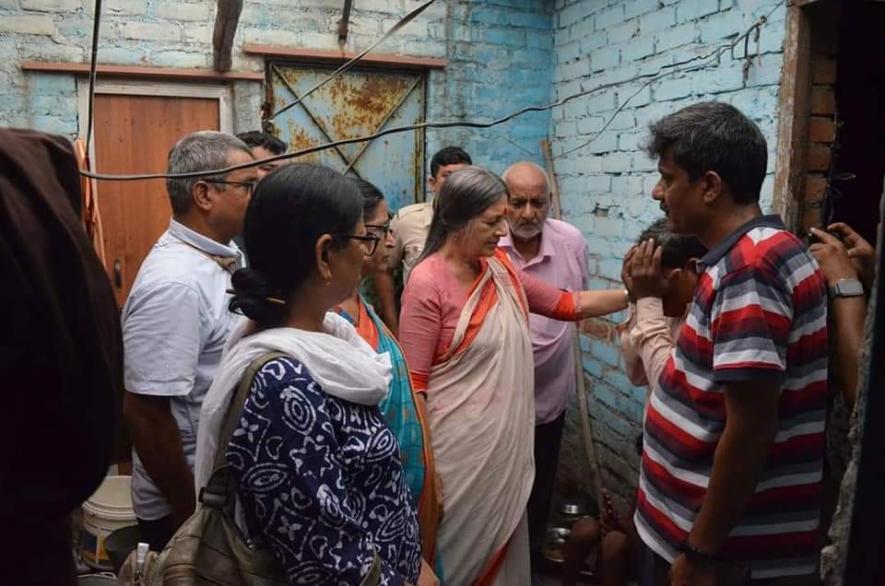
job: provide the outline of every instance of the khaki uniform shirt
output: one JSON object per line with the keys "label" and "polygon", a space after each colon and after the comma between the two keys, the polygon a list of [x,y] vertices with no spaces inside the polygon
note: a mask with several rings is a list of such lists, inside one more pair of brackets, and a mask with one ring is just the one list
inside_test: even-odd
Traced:
{"label": "khaki uniform shirt", "polygon": [[411,271],[414,267],[424,248],[433,216],[432,202],[424,202],[403,207],[397,213],[391,223],[391,228],[393,232],[395,243],[390,262],[393,268],[402,261],[403,267],[403,282],[406,282]]}

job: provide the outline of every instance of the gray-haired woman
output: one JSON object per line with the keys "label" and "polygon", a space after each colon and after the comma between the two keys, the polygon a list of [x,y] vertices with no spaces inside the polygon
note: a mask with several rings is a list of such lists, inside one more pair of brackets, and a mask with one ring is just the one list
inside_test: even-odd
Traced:
{"label": "gray-haired woman", "polygon": [[442,487],[444,513],[437,540],[447,584],[529,584],[529,550],[525,512],[534,474],[533,449],[534,415],[532,346],[528,326],[529,311],[559,320],[576,320],[624,309],[628,303],[625,290],[565,292],[515,269],[504,252],[497,248],[498,240],[506,234],[507,187],[496,175],[475,166],[450,174],[437,197],[435,214],[422,258],[412,272],[404,293],[400,336],[416,389],[425,393],[431,440]]}

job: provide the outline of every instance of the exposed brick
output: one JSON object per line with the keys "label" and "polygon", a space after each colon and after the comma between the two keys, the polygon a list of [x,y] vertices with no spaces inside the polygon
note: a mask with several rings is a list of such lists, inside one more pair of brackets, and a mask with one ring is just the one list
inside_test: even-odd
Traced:
{"label": "exposed brick", "polygon": [[623,22],[624,18],[624,3],[620,2],[619,3],[599,11],[594,14],[594,26],[595,30],[600,31],[605,30],[609,27]]}
{"label": "exposed brick", "polygon": [[806,177],[805,194],[805,203],[818,202],[822,200],[826,189],[827,183],[826,175],[818,174],[810,174]]}
{"label": "exposed brick", "polygon": [[[115,13],[129,15],[141,15],[146,13],[148,3],[144,0],[107,0],[102,4],[102,9],[106,10],[110,13]],[[88,11],[91,15],[93,8],[93,2],[87,2]]]}
{"label": "exposed brick", "polygon": [[140,48],[118,47],[100,47],[98,54],[99,62],[107,64],[128,65],[132,65],[145,62],[147,58],[144,50]]}
{"label": "exposed brick", "polygon": [[[594,141],[587,147],[590,153],[597,154],[612,152],[616,150],[617,146],[617,135],[610,133],[604,133],[600,134],[597,134],[587,137],[588,141],[591,137]],[[610,187],[610,182],[604,188],[600,187],[597,191],[609,191]]]}
{"label": "exposed brick", "polygon": [[[700,28],[701,42],[708,44],[719,42],[725,39],[736,35],[745,30],[745,24],[741,10],[728,10],[726,11],[712,15],[704,19]],[[766,30],[761,34],[766,35],[778,34],[783,37],[782,30],[774,33],[770,30]]]}
{"label": "exposed brick", "polygon": [[0,32],[6,32],[35,35],[43,35],[50,36],[55,33],[55,25],[52,18],[48,16],[37,15],[23,16],[7,16],[5,15],[0,18]]}
{"label": "exposed brick", "polygon": [[693,93],[701,95],[706,94],[714,94],[738,90],[744,87],[743,75],[742,68],[740,63],[731,63],[733,64],[703,70],[695,72],[691,75],[691,82]]}
{"label": "exposed brick", "polygon": [[177,25],[140,22],[122,22],[119,28],[121,35],[125,38],[140,40],[171,41],[176,41],[180,40],[180,31]]}
{"label": "exposed brick", "polygon": [[697,28],[694,24],[690,23],[681,25],[662,31],[656,35],[655,47],[658,52],[662,52],[671,49],[693,43],[696,39],[698,34]]}
{"label": "exposed brick", "polygon": [[670,27],[676,24],[675,9],[672,7],[667,7],[642,15],[639,20],[640,33],[644,35],[649,33],[653,33]]}
{"label": "exposed brick", "polygon": [[37,115],[33,117],[33,125],[34,129],[53,134],[65,135],[71,137],[77,134],[76,120],[53,115]]}
{"label": "exposed brick", "polygon": [[811,116],[809,120],[809,139],[811,142],[824,143],[828,143],[832,141],[835,135],[835,125],[832,118],[820,116]]}
{"label": "exposed brick", "polygon": [[577,130],[582,135],[589,135],[600,131],[604,125],[605,119],[601,117],[586,117],[579,120],[577,124]]}
{"label": "exposed brick", "polygon": [[626,62],[638,61],[655,53],[655,41],[654,37],[649,35],[636,38],[625,44],[621,50],[622,60]]}
{"label": "exposed brick", "polygon": [[642,176],[630,175],[623,175],[612,178],[612,193],[624,197],[641,194],[643,187],[643,180]]}
{"label": "exposed brick", "polygon": [[632,167],[632,158],[629,153],[619,152],[615,152],[606,154],[603,163],[603,170],[608,173],[622,173],[630,171]]}
{"label": "exposed brick", "polygon": [[634,38],[638,33],[639,29],[637,20],[632,20],[625,23],[607,27],[606,32],[609,43],[615,44],[624,42]]}
{"label": "exposed brick", "polygon": [[612,345],[596,340],[591,340],[590,345],[591,354],[605,363],[614,366],[618,366],[620,361],[620,356],[617,350]]}
{"label": "exposed brick", "polygon": [[831,150],[827,145],[813,143],[808,146],[807,167],[808,171],[826,171],[829,169],[831,160]]}
{"label": "exposed brick", "polygon": [[625,3],[624,9],[625,13],[624,15],[626,19],[631,19],[642,14],[658,9],[658,0],[631,0]]}
{"label": "exposed brick", "polygon": [[591,96],[587,101],[587,111],[592,114],[607,111],[615,108],[615,101],[616,93],[609,91],[605,91]]}
{"label": "exposed brick", "polygon": [[595,51],[608,45],[607,36],[604,32],[597,32],[582,38],[582,35],[577,35],[573,37],[573,40],[580,40],[581,50],[584,54],[591,55]]}
{"label": "exposed brick", "polygon": [[513,11],[508,17],[510,24],[515,26],[541,30],[547,32],[551,26],[551,18],[547,14],[536,12],[517,12]]}
{"label": "exposed brick", "polygon": [[595,174],[585,178],[584,182],[585,186],[589,191],[598,193],[602,192],[603,193],[611,191],[611,177],[604,174]]}
{"label": "exposed brick", "polygon": [[207,53],[198,53],[179,51],[163,51],[157,53],[152,56],[152,62],[160,66],[172,67],[195,68],[202,68],[206,67],[210,64],[211,54]]}
{"label": "exposed brick", "polygon": [[644,138],[644,133],[635,132],[619,133],[618,142],[618,149],[624,151],[630,151],[639,150],[641,142]]}
{"label": "exposed brick", "polygon": [[601,71],[618,65],[620,61],[620,50],[616,47],[605,47],[607,48],[599,49],[591,54],[591,67],[592,71]]}
{"label": "exposed brick", "polygon": [[835,113],[836,105],[835,94],[833,88],[829,86],[813,86],[811,94],[810,105],[812,114],[832,115]]}
{"label": "exposed brick", "polygon": [[683,98],[691,94],[691,80],[684,78],[679,78],[675,79],[665,79],[659,82],[653,87],[655,99],[665,101]]}
{"label": "exposed brick", "polygon": [[596,339],[611,343],[614,337],[614,327],[608,322],[595,317],[581,322],[580,326],[582,332]]}
{"label": "exposed brick", "polygon": [[812,80],[815,85],[832,85],[836,83],[837,65],[835,60],[827,59],[817,59],[812,62]]}
{"label": "exposed brick", "polygon": [[574,61],[557,65],[555,71],[555,77],[557,81],[562,81],[579,78],[590,74],[590,67],[589,60],[585,59],[579,59]]}
{"label": "exposed brick", "polygon": [[626,112],[622,111],[612,120],[608,127],[610,130],[625,130],[633,128],[636,126],[635,116],[630,112]]}
{"label": "exposed brick", "polygon": [[213,27],[207,24],[190,24],[183,27],[185,43],[208,44],[212,43]]}
{"label": "exposed brick", "polygon": [[582,2],[576,2],[558,12],[558,23],[560,27],[567,27],[585,18],[588,13],[588,8],[586,4]]}
{"label": "exposed brick", "polygon": [[189,21],[208,21],[210,17],[210,4],[204,4],[166,3],[156,6],[156,13],[159,18],[172,20]]}
{"label": "exposed brick", "polygon": [[697,19],[704,16],[715,13],[719,10],[719,0],[681,0],[676,6],[676,17],[678,22],[683,22]]}
{"label": "exposed brick", "polygon": [[73,12],[83,7],[81,0],[20,0],[20,5],[22,9],[43,12]]}
{"label": "exposed brick", "polygon": [[747,86],[774,85],[779,83],[782,73],[782,59],[781,55],[768,54],[758,59],[754,59],[747,75]]}

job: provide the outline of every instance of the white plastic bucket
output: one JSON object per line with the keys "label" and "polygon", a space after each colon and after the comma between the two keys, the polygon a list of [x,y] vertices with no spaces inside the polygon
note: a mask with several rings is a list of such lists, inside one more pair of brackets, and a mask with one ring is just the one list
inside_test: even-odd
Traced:
{"label": "white plastic bucket", "polygon": [[110,533],[117,529],[137,524],[136,518],[132,506],[130,489],[131,483],[131,476],[107,476],[93,495],[82,504],[83,524],[81,535],[81,554],[85,563],[94,568],[104,570],[113,571],[113,567],[106,551],[104,541]]}

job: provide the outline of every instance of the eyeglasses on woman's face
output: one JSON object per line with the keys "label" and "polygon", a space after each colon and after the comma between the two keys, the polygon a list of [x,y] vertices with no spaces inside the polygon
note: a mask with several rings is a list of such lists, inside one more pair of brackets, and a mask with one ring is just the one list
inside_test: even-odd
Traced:
{"label": "eyeglasses on woman's face", "polygon": [[386,238],[390,232],[391,228],[391,223],[389,221],[383,224],[364,224],[368,232],[375,235],[379,237],[379,240],[382,240]]}
{"label": "eyeglasses on woman's face", "polygon": [[364,235],[337,234],[333,235],[335,238],[354,240],[358,240],[364,248],[366,256],[371,256],[374,254],[381,239],[378,235],[370,233]]}

